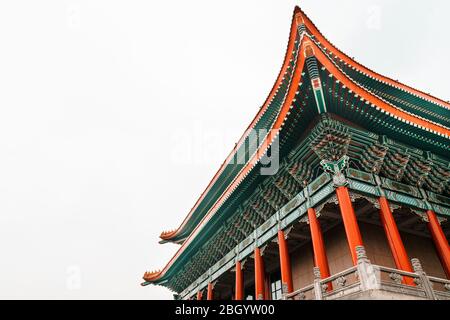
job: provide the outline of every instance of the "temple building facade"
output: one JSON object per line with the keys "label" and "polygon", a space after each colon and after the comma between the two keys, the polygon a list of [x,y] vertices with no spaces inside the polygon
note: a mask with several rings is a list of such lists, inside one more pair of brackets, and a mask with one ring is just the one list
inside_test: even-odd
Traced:
{"label": "temple building facade", "polygon": [[144,273],[142,286],[153,284],[163,286],[173,291],[176,299],[264,300],[279,299],[297,300],[364,299],[450,299],[450,222],[450,103],[376,73],[347,56],[326,39],[301,9],[295,8],[286,55],[279,75],[267,99],[241,138],[177,230],[160,234],[161,243],[173,242],[181,247],[162,270]]}

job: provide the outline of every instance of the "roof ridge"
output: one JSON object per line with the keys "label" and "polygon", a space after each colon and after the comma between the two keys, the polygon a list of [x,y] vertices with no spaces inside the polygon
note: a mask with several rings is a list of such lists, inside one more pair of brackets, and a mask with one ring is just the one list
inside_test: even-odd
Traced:
{"label": "roof ridge", "polygon": [[324,36],[314,23],[306,14],[300,7],[296,6],[294,11],[296,16],[301,17],[303,23],[305,23],[308,27],[308,23],[312,28],[312,33],[317,32],[317,35],[325,41],[333,49],[347,60],[354,63],[352,65],[358,69],[358,71],[364,70],[369,73],[380,82],[386,83],[400,90],[406,91],[412,95],[435,104],[441,107],[446,109],[450,109],[450,102],[444,100],[400,82],[389,77],[376,72],[357,61],[349,56],[344,52],[338,48],[330,41]]}
{"label": "roof ridge", "polygon": [[294,10],[289,38],[283,63],[280,69],[277,79],[268,96],[258,112],[253,119],[245,131],[223,163],[199,198],[191,209],[188,214],[178,228],[170,231],[164,231],[160,234],[161,242],[163,243],[168,242],[179,234],[203,199],[223,171],[238,149],[242,144],[246,137],[246,133],[249,132],[265,113],[272,100],[273,97],[276,93],[280,83],[282,82],[284,74],[289,70],[288,66],[293,53],[291,49],[295,46],[295,38],[297,34],[297,24],[295,20],[295,16],[296,12]]}
{"label": "roof ridge", "polygon": [[[360,91],[364,92],[370,97],[377,100],[376,103],[381,105],[375,107],[382,110],[382,112],[387,113],[395,117],[400,117],[404,121],[414,126],[418,126],[427,131],[433,131],[435,134],[446,137],[450,137],[450,129],[440,124],[436,124],[428,120],[412,114],[399,108],[387,102],[375,95],[371,92],[352,79],[339,68],[332,59],[317,46],[317,44],[308,37],[312,46],[318,50],[314,54],[319,61],[327,68],[329,72],[336,76],[337,76],[334,72],[325,66],[325,62],[321,59],[326,59],[330,65],[331,69],[336,69],[338,75],[342,76],[351,86],[355,87]],[[374,101],[370,101],[359,94],[352,90],[356,94],[373,105],[375,105]],[[384,104],[388,108],[382,108]],[[396,114],[394,113],[400,113],[400,115]],[[349,85],[347,86],[350,90]],[[393,109],[395,110],[388,110]]]}
{"label": "roof ridge", "polygon": [[[287,96],[279,113],[268,134],[265,138],[263,142],[255,153],[245,166],[239,173],[216,202],[215,204],[202,219],[200,222],[189,235],[182,245],[162,271],[154,276],[157,278],[152,278],[151,281],[155,281],[161,279],[166,273],[173,263],[195,237],[204,224],[211,218],[235,190],[256,165],[268,149],[279,134],[278,131],[275,135],[274,130],[282,130],[286,118],[291,108],[292,103],[297,93],[297,89],[303,77],[302,72],[296,72],[291,82]],[[305,60],[302,54],[297,54],[297,62],[301,62],[300,64],[296,64],[296,68],[301,68],[302,70],[305,64]],[[302,40],[299,44],[301,50],[303,47],[304,42]],[[296,76],[298,79],[294,80]]]}
{"label": "roof ridge", "polygon": [[312,39],[309,33],[307,33],[309,38],[315,45],[318,49],[322,51],[324,55],[328,57],[328,58],[335,66],[342,73],[350,80],[356,84],[364,90],[368,92],[372,95],[395,108],[404,112],[412,116],[430,123],[437,126],[442,127],[446,129],[450,129],[450,127],[446,125],[424,117],[398,106],[387,100],[383,97],[369,88],[365,86],[359,81],[353,78],[336,63],[329,53],[324,50],[320,47],[315,39]]}
{"label": "roof ridge", "polygon": [[[239,142],[245,141],[245,134],[257,121],[261,114],[270,106],[271,100],[278,88],[289,65],[289,58],[293,56],[293,49],[296,43],[299,47],[298,54],[295,58],[295,70],[292,74],[292,78],[287,89],[286,95],[274,120],[271,124],[271,129],[282,129],[287,116],[294,100],[297,89],[303,78],[302,72],[298,72],[299,68],[303,70],[306,60],[302,51],[306,49],[306,42],[304,38],[308,37],[309,44],[317,48],[316,58],[332,75],[336,74],[329,69],[334,70],[347,84],[347,88],[367,103],[371,103],[371,106],[400,120],[416,127],[420,127],[429,132],[434,131],[429,127],[439,127],[441,133],[435,131],[439,136],[449,137],[449,129],[420,118],[390,104],[357,83],[337,66],[334,60],[330,58],[327,52],[323,52],[322,48],[313,41],[308,33],[301,32],[298,44],[294,41],[298,33],[299,17],[302,23],[312,23],[297,5],[294,13],[288,45],[284,61],[276,82],[264,104],[257,114]],[[161,271],[144,273],[144,280],[151,282],[161,281],[178,258],[196,237],[205,224],[209,221],[252,170],[260,160],[259,156],[266,152],[278,135],[273,135],[271,131],[259,146],[256,152],[234,177],[200,221],[183,241],[181,246],[165,267]],[[238,143],[220,168],[178,229],[161,234],[162,241],[169,241],[179,233],[215,182],[223,170],[231,156],[237,151]],[[340,53],[349,58],[323,37],[318,29],[313,26],[322,38]],[[364,95],[357,94],[356,90]],[[355,60],[350,60],[359,65]],[[328,64],[329,70],[325,65]],[[372,99],[376,100],[375,104]],[[425,122],[430,125],[423,124]]]}

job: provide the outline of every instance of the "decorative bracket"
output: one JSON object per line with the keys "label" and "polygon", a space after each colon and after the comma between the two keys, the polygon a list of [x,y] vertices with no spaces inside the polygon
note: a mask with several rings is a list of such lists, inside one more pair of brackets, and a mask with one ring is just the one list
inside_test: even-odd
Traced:
{"label": "decorative bracket", "polygon": [[[315,209],[315,212],[316,218],[320,218],[321,214],[321,212],[323,209],[326,203],[324,203],[320,205]],[[310,224],[309,217],[306,213],[305,216],[301,219],[298,221],[301,223],[305,223],[309,225]]]}
{"label": "decorative bracket", "polygon": [[427,193],[423,188],[419,188],[419,191],[423,199],[423,201],[425,205],[428,210],[433,210],[433,208],[429,201],[428,202],[429,197]]}
{"label": "decorative bracket", "polygon": [[213,289],[214,289],[218,281],[219,280],[214,280],[216,281],[210,281],[211,287]]}
{"label": "decorative bracket", "polygon": [[299,222],[300,223],[304,223],[309,224],[309,219],[307,214],[305,214],[305,216],[300,219]]}
{"label": "decorative bracket", "polygon": [[[248,259],[246,258],[240,261],[241,265],[241,270],[243,270],[246,263]],[[236,272],[236,264],[235,265],[235,266],[230,269],[231,272]],[[252,258],[254,258],[254,255],[249,256]],[[238,259],[236,259],[236,263],[238,262]]]}
{"label": "decorative bracket", "polygon": [[410,210],[416,215],[420,217],[423,222],[427,222],[428,223],[429,221],[428,217],[426,213],[426,212],[413,209]]}
{"label": "decorative bracket", "polygon": [[[321,215],[321,213],[323,209],[328,202],[324,203],[323,203],[318,206],[315,209],[314,207],[316,215],[316,216],[318,219]],[[337,202],[337,197],[336,200]]]}
{"label": "decorative bracket", "polygon": [[437,216],[438,223],[441,224],[447,221],[448,221],[448,219],[440,216]]}
{"label": "decorative bracket", "polygon": [[[288,227],[288,228],[284,230],[284,236],[285,240],[287,240],[290,232],[292,231],[293,227],[294,226],[292,226]],[[272,240],[273,243],[277,243],[278,245],[279,241],[278,240],[278,236],[273,239]]]}
{"label": "decorative bracket", "polygon": [[241,262],[241,269],[243,270],[246,263],[247,263],[248,259],[243,259]]}
{"label": "decorative bracket", "polygon": [[263,256],[264,254],[265,249],[266,251],[267,245],[267,244],[263,246],[260,248],[260,255]]}
{"label": "decorative bracket", "polygon": [[337,161],[333,161],[323,160],[320,163],[323,169],[327,172],[333,175],[333,183],[335,187],[345,186],[349,183],[343,172],[348,166],[349,158],[348,156],[344,155],[341,159]]}
{"label": "decorative bracket", "polygon": [[389,203],[390,208],[391,212],[392,212],[401,208],[401,206],[396,204]]}
{"label": "decorative bracket", "polygon": [[326,202],[325,204],[329,204],[328,203],[332,204],[339,205],[339,202],[337,197],[334,193]]}
{"label": "decorative bracket", "polygon": [[350,192],[350,197],[352,202],[356,201],[358,199],[364,199],[366,200],[373,205],[376,209],[380,209],[380,205],[378,199],[368,196],[353,192]]}

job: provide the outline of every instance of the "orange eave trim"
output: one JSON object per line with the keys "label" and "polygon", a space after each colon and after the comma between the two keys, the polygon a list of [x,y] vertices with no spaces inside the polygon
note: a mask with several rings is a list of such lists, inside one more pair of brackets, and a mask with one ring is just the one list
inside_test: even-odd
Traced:
{"label": "orange eave trim", "polygon": [[[313,45],[315,56],[321,64],[350,90],[366,101],[390,114],[416,125],[432,130],[448,137],[450,136],[450,130],[444,127],[416,117],[405,112],[387,103],[358,85],[341,71],[334,64],[310,38],[302,37],[300,45],[300,52],[297,57],[296,66],[286,99],[273,125],[272,129],[255,154],[235,178],[225,191],[182,244],[176,253],[161,271],[145,273],[144,280],[148,282],[156,281],[162,277],[185,249],[192,241],[203,227],[211,218],[230,195],[250,172],[277,136],[272,131],[282,129],[283,124],[297,91],[305,61],[303,51],[306,45]],[[403,86],[416,94],[425,95],[429,99],[433,98],[443,102],[436,98],[432,97],[387,78],[373,72],[349,58],[328,42],[300,9],[296,6],[288,48],[283,66],[276,82],[267,100],[248,128],[252,128],[269,104],[278,87],[287,68],[294,46],[294,41],[299,23],[304,23],[322,43],[326,43],[334,49],[337,56],[343,60],[348,60],[348,63],[363,70],[367,73],[372,72],[374,76],[386,82],[391,81],[396,86]],[[245,137],[245,132],[237,145],[232,151],[189,214],[178,229],[169,233],[163,233],[160,238],[167,240],[176,236],[189,219],[193,212],[222,172],[226,164],[230,160]]]}
{"label": "orange eave trim", "polygon": [[161,233],[160,238],[164,240],[170,240],[179,234],[192,215],[225,168],[227,164],[233,157],[237,150],[245,139],[247,131],[251,129],[266,110],[270,102],[282,80],[283,76],[287,69],[288,64],[291,57],[295,39],[297,26],[302,23],[308,28],[321,44],[324,44],[327,49],[331,49],[333,54],[344,61],[348,64],[373,77],[378,79],[378,80],[407,91],[424,99],[429,100],[446,108],[450,109],[450,103],[441,99],[435,97],[377,73],[373,71],[349,57],[328,41],[304,12],[296,5],[294,12],[294,18],[292,22],[288,47],[283,65],[277,80],[270,94],[261,108],[236,145],[230,153],[209,184],[181,224],[176,230]]}
{"label": "orange eave trim", "polygon": [[175,230],[161,233],[160,238],[167,241],[178,235],[189,220],[194,212],[203,200],[206,195],[222,173],[227,165],[234,156],[236,152],[245,140],[248,131],[252,129],[259,119],[264,114],[282,81],[284,75],[288,69],[289,63],[292,57],[297,31],[297,26],[296,19],[293,18],[291,26],[289,41],[283,64],[277,79],[269,95],[263,105],[250,124],[244,133],[223,163],[210,182],[207,187],[183,221],[181,225]]}
{"label": "orange eave trim", "polygon": [[375,105],[386,112],[403,119],[409,122],[450,137],[450,130],[442,126],[430,122],[414,116],[403,111],[385,102],[379,98],[358,85],[350,79],[335,66],[316,44],[309,40],[309,45],[313,46],[316,57],[324,67],[340,81],[349,89],[362,98],[372,104]]}
{"label": "orange eave trim", "polygon": [[436,97],[430,95],[406,85],[387,77],[377,73],[364,66],[348,56],[337,48],[330,42],[326,39],[314,24],[300,8],[296,6],[295,11],[295,15],[299,23],[304,23],[305,25],[319,41],[322,44],[328,49],[331,49],[334,55],[346,62],[348,64],[356,68],[360,71],[378,79],[380,81],[385,82],[393,86],[410,92],[411,94],[416,95],[423,99],[431,101],[445,108],[450,109],[450,103]]}
{"label": "orange eave trim", "polygon": [[[185,249],[196,236],[202,228],[212,217],[228,197],[239,185],[242,181],[259,161],[276,137],[277,130],[281,130],[288,112],[289,111],[297,92],[300,81],[302,77],[302,72],[305,61],[304,55],[300,53],[297,58],[295,71],[284,103],[269,133],[261,144],[257,151],[233,181],[214,205],[202,219],[193,231],[183,243],[176,253],[162,271],[155,273],[146,273],[143,279],[149,282],[155,281],[162,277]],[[304,43],[303,39],[300,45],[300,52],[303,52],[305,43]]]}

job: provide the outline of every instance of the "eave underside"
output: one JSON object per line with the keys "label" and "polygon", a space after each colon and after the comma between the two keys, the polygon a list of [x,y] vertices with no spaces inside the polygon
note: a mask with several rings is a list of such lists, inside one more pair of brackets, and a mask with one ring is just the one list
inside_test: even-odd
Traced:
{"label": "eave underside", "polygon": [[[288,47],[295,50],[286,54],[286,71],[280,75],[281,81],[274,89],[272,101],[267,101],[267,109],[251,128],[258,129],[270,129],[284,98],[293,75],[292,71],[295,67],[295,61],[298,51],[301,31],[308,34],[310,38],[348,78],[366,90],[372,95],[388,103],[405,112],[421,119],[425,119],[448,128],[450,123],[450,109],[448,103],[432,97],[424,97],[421,92],[405,89],[405,86],[392,80],[388,81],[382,76],[376,77],[368,70],[356,62],[350,63],[340,58],[344,54],[325,39],[301,10],[297,9],[297,17],[301,16],[306,21],[304,25],[299,25],[295,37],[290,36],[295,44],[290,43]],[[225,166],[223,171],[203,199],[191,214],[183,228],[163,236],[163,242],[168,241],[182,243],[204,216],[235,176],[242,169],[242,165],[233,163]],[[419,129],[418,134],[411,135],[406,140],[422,138],[428,138],[429,142],[434,142],[441,139],[435,135]],[[379,122],[387,120],[388,123],[393,121],[385,114],[377,114]],[[431,151],[442,154],[442,148],[449,145],[441,144],[440,148],[423,148]],[[392,127],[394,131],[406,125],[402,124],[401,126]],[[241,145],[235,152],[241,154]],[[377,125],[368,129],[377,129]],[[296,26],[294,21],[293,28]]]}
{"label": "eave underside", "polygon": [[[223,209],[202,233],[197,242],[186,251],[185,264],[181,263],[168,274],[167,282],[163,284],[177,292],[183,290],[184,285],[189,284],[202,275],[212,266],[220,261],[230,251],[252,234],[254,230],[271,221],[271,217],[303,190],[306,183],[312,191],[317,191],[330,181],[325,179],[319,162],[325,158],[339,158],[346,154],[350,158],[349,165],[356,172],[369,181],[374,181],[370,175],[374,174],[382,178],[388,188],[406,188],[408,196],[413,195],[409,200],[416,208],[421,209],[419,188],[430,193],[437,207],[436,212],[442,215],[449,211],[450,201],[447,197],[450,192],[450,171],[448,159],[442,158],[393,140],[385,136],[380,136],[328,116],[318,116],[316,126],[305,135],[293,130],[290,136],[281,136],[282,146],[280,154],[283,160],[279,171],[275,176],[263,177],[257,174],[248,177],[247,183],[235,192],[235,196],[231,197]],[[287,122],[287,128],[294,128],[301,117],[297,116]],[[369,182],[369,189],[377,190]],[[329,145],[329,147],[316,148],[322,145]],[[354,185],[358,185],[359,181],[355,179]],[[398,185],[390,187],[393,183]]]}
{"label": "eave underside", "polygon": [[[189,282],[189,277],[194,277],[213,264],[229,250],[283,206],[308,183],[319,177],[322,172],[319,163],[325,156],[334,157],[343,152],[350,157],[350,167],[355,169],[426,190],[438,196],[448,196],[450,173],[448,155],[450,144],[448,136],[440,135],[385,111],[352,91],[324,65],[325,61],[342,72],[346,80],[354,83],[376,100],[394,107],[405,114],[415,117],[423,123],[428,121],[436,128],[442,127],[448,131],[448,109],[430,101],[369,76],[338,58],[314,38],[314,34],[303,26],[299,26],[296,38],[297,49],[293,51],[294,57],[298,57],[303,38],[300,33],[307,37],[323,55],[322,60],[317,59],[317,70],[323,90],[324,98],[328,113],[340,121],[323,118],[317,128],[310,132],[313,123],[320,119],[308,68],[297,69],[295,59],[289,59],[290,66],[266,112],[254,128],[271,129],[289,91],[296,90],[295,99],[289,102],[291,111],[285,117],[281,134],[276,138],[280,143],[281,169],[276,176],[269,178],[258,175],[259,163],[226,198],[224,204],[214,214],[202,230],[163,275],[155,278],[154,283],[161,283],[178,292],[184,283]],[[205,216],[243,166],[237,163],[226,168],[224,176],[219,177],[217,184],[201,203],[195,216],[189,222],[190,227],[170,239],[181,242],[190,235],[192,230]],[[336,138],[332,150],[319,151],[310,146],[324,137],[320,133],[331,131],[330,135]],[[301,73],[301,81],[297,84],[291,84],[296,73]],[[332,124],[341,129],[326,127]],[[249,159],[250,153],[242,153]]]}

